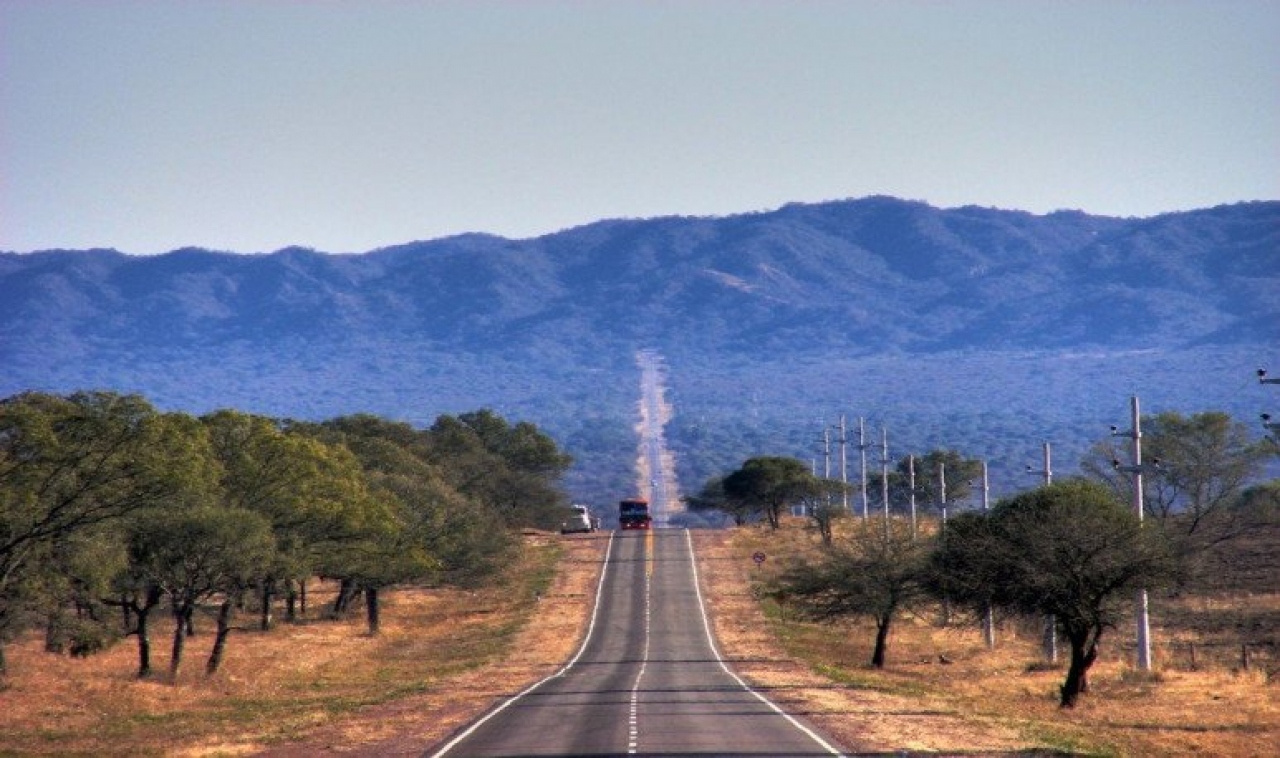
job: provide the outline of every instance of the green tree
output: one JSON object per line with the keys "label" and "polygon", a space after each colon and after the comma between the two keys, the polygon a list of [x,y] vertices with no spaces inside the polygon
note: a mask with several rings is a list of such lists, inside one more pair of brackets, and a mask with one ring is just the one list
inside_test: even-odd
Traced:
{"label": "green tree", "polygon": [[485,504],[501,515],[508,527],[557,528],[564,516],[569,500],[558,484],[573,459],[558,450],[554,442],[530,423],[520,422],[513,426],[488,409],[456,416],[440,416],[429,430],[430,450],[429,459],[448,479],[448,483],[461,494]]}
{"label": "green tree", "polygon": [[849,512],[844,503],[843,496],[849,492],[850,488],[840,480],[812,477],[812,481],[806,486],[798,487],[794,504],[802,508],[814,528],[818,531],[823,545],[832,544],[834,523],[847,516]]}
{"label": "green tree", "polygon": [[[1145,512],[1173,530],[1190,535],[1206,527],[1212,528],[1214,520],[1251,484],[1257,481],[1268,458],[1274,455],[1274,448],[1262,440],[1254,438],[1249,426],[1221,412],[1203,412],[1186,417],[1174,411],[1142,418],[1144,462],[1154,465],[1144,478]],[[1115,463],[1131,464],[1128,444],[1118,444],[1114,438],[1107,438],[1095,444],[1082,463],[1083,470],[1090,477],[1109,484],[1124,497],[1132,499],[1132,476],[1117,470]]]}
{"label": "green tree", "polygon": [[282,587],[292,586],[314,575],[320,558],[330,556],[347,542],[359,540],[368,528],[369,516],[361,511],[372,506],[367,484],[357,459],[343,446],[327,444],[306,434],[288,433],[281,423],[264,417],[223,410],[205,417],[215,456],[223,466],[222,499],[227,507],[242,508],[264,515],[271,524],[277,547],[274,563],[259,579],[261,628],[270,628],[272,603]]}
{"label": "green tree", "polygon": [[[949,505],[969,499],[973,493],[972,482],[981,478],[981,460],[964,457],[958,450],[936,449],[914,459],[916,503],[921,510],[938,510],[943,498],[944,472],[946,501]],[[890,503],[900,508],[906,506],[910,497],[909,474],[911,462],[907,457],[898,462],[895,472],[890,472]],[[875,490],[879,488],[879,473],[870,476]]]}
{"label": "green tree", "polygon": [[190,434],[191,418],[176,414],[158,414],[142,397],[93,392],[61,396],[30,392],[0,401],[0,674],[4,669],[3,644],[5,637],[21,627],[24,613],[42,606],[46,613],[57,612],[49,606],[66,600],[42,595],[38,588],[55,586],[39,578],[58,570],[45,562],[67,555],[69,540],[80,539],[90,531],[116,523],[131,514],[169,502],[188,489],[206,486],[212,474],[197,436]]}
{"label": "green tree", "polygon": [[85,656],[99,651],[119,640],[121,627],[110,608],[113,579],[126,568],[127,558],[119,528],[112,523],[78,530],[46,545],[47,553],[35,563],[41,566],[39,596],[45,625],[45,651],[52,653],[69,653],[73,656]]}
{"label": "green tree", "polygon": [[240,592],[267,569],[274,555],[275,545],[269,521],[262,515],[246,509],[203,506],[189,509],[161,510],[140,521],[133,537],[132,551],[140,572],[170,597],[175,625],[170,666],[170,679],[176,681],[182,658],[185,640],[192,614],[199,603],[217,594],[226,596],[213,653],[208,669],[215,672],[224,647],[230,612]]}
{"label": "green tree", "polygon": [[[1184,416],[1173,411],[1142,418],[1143,462],[1149,466],[1144,473],[1144,512],[1167,537],[1181,562],[1185,580],[1194,581],[1207,570],[1205,559],[1217,545],[1234,542],[1249,533],[1249,524],[1236,506],[1247,487],[1257,482],[1274,447],[1254,437],[1249,426],[1221,412],[1207,412]],[[1091,478],[1105,483],[1128,502],[1133,500],[1133,477],[1119,468],[1131,464],[1129,444],[1109,438],[1096,442],[1082,462],[1082,470]]]}
{"label": "green tree", "polygon": [[164,598],[163,587],[145,570],[146,550],[148,546],[130,536],[129,544],[129,558],[126,570],[118,575],[113,582],[113,602],[121,608],[124,615],[124,625],[128,634],[134,636],[137,642],[138,660],[137,678],[146,678],[152,674],[151,655],[151,614]]}
{"label": "green tree", "polygon": [[741,526],[761,512],[756,504],[751,501],[728,497],[724,488],[724,476],[710,478],[698,493],[684,497],[683,501],[688,509],[695,512],[707,512],[712,511],[724,513],[731,517],[736,525]]}
{"label": "green tree", "polygon": [[727,500],[741,502],[743,506],[765,515],[770,526],[776,529],[780,524],[781,515],[792,505],[812,496],[817,480],[804,463],[794,458],[770,456],[750,458],[737,470],[724,477],[723,488]]}
{"label": "green tree", "polygon": [[429,551],[425,531],[429,528],[416,513],[394,497],[371,497],[362,509],[364,518],[357,531],[358,538],[344,541],[318,565],[324,574],[341,578],[345,588],[363,593],[365,601],[367,626],[370,634],[378,634],[380,627],[380,590],[409,581],[427,578],[439,569],[440,563]]}
{"label": "green tree", "polygon": [[431,557],[432,569],[412,577],[415,581],[434,580],[468,587],[491,577],[509,558],[518,543],[497,513],[485,503],[470,499],[453,489],[431,459],[430,434],[405,424],[365,415],[337,418],[316,426],[311,432],[332,444],[342,444],[355,454],[362,466],[372,491],[395,499],[404,511],[399,517],[409,538]]}
{"label": "green tree", "polygon": [[870,617],[875,622],[876,632],[871,664],[879,669],[885,665],[890,630],[893,621],[900,613],[926,597],[926,568],[930,546],[927,541],[913,538],[909,524],[898,520],[889,521],[861,520],[853,524],[847,533],[820,554],[815,562],[803,560],[791,567],[777,580],[772,591],[774,596],[785,602],[794,603],[807,617],[825,620],[862,616]]}
{"label": "green tree", "polygon": [[1000,501],[989,514],[966,513],[950,521],[932,561],[935,590],[951,601],[966,604],[980,615],[988,604],[1026,615],[1053,615],[1071,648],[1071,660],[1059,703],[1072,708],[1087,685],[1087,672],[1097,658],[1100,637],[1123,616],[1137,589],[1158,587],[1169,579],[1173,570],[1169,552],[1154,530],[1144,530],[1135,515],[1103,485],[1081,480],[1059,482]]}

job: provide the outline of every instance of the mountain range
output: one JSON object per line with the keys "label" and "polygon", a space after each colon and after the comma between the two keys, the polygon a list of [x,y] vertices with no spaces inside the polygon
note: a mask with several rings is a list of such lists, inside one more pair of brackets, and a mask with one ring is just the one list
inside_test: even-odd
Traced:
{"label": "mountain range", "polygon": [[823,426],[839,414],[863,415],[898,431],[899,445],[967,447],[988,455],[1021,456],[1049,433],[1072,437],[1065,447],[1079,453],[1094,422],[1123,419],[1126,393],[1148,395],[1155,409],[1222,409],[1255,417],[1265,402],[1280,412],[1280,400],[1248,379],[1280,347],[1280,202],[1255,202],[1135,219],[1063,211],[1045,215],[975,207],[947,209],[888,197],[873,197],[716,218],[677,217],[603,221],[524,241],[471,234],[339,256],[295,247],[268,254],[240,255],[190,248],[144,258],[107,250],[0,253],[0,396],[30,389],[104,388],[143,393],[160,406],[198,412],[228,406],[279,416],[318,418],[363,411],[425,423],[439,413],[488,407],[544,425],[580,460],[574,496],[602,499],[629,486],[638,380],[635,351],[648,348],[664,355],[677,416],[670,430],[689,488],[744,453],[765,452],[812,456]]}

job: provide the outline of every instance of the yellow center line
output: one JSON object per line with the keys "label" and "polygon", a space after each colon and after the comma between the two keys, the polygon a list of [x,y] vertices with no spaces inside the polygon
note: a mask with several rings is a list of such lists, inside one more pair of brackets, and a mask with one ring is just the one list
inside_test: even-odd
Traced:
{"label": "yellow center line", "polygon": [[646,542],[645,546],[646,576],[652,576],[654,563],[653,556],[654,537],[652,528],[646,532]]}

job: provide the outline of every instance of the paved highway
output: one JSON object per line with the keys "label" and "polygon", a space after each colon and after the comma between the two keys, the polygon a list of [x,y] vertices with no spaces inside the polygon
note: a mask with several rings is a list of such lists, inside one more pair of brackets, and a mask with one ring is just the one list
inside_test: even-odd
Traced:
{"label": "paved highway", "polygon": [[466,757],[647,755],[652,756],[804,756],[839,755],[840,751],[802,722],[784,714],[762,695],[748,688],[722,661],[710,635],[697,579],[691,538],[684,530],[621,533],[610,538],[590,628],[577,656],[556,674],[500,704],[430,755]]}
{"label": "paved highway", "polygon": [[641,455],[645,463],[644,470],[648,472],[648,482],[642,482],[641,491],[650,503],[652,516],[656,525],[663,527],[670,523],[670,517],[683,509],[679,500],[673,461],[667,455],[664,428],[666,423],[664,394],[665,386],[662,375],[662,359],[656,352],[649,350],[639,351],[637,357],[641,371],[641,397],[643,426],[640,430]]}

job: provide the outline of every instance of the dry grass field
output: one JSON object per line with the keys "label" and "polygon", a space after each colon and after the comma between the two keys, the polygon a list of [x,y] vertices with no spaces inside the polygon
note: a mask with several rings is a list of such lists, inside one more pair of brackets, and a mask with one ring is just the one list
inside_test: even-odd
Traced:
{"label": "dry grass field", "polygon": [[[418,755],[498,698],[556,669],[569,655],[580,631],[605,540],[531,535],[523,559],[496,588],[474,592],[406,589],[386,593],[381,635],[368,637],[361,612],[345,620],[280,624],[271,632],[233,632],[222,671],[212,678],[203,676],[203,663],[213,636],[209,621],[190,642],[177,685],[167,683],[164,676],[142,682],[134,678],[136,649],[131,638],[94,657],[75,659],[43,653],[41,639],[34,635],[9,649],[10,676],[0,696],[0,754],[163,755],[323,754]],[[153,636],[155,667],[167,671],[169,624],[163,623]],[[313,591],[314,608],[333,596]]]}
{"label": "dry grass field", "polygon": [[[1183,597],[1177,601],[1153,600],[1156,671],[1146,675],[1133,669],[1130,629],[1113,632],[1091,674],[1091,688],[1074,711],[1057,707],[1057,692],[1066,667],[1041,665],[1038,624],[1002,623],[996,650],[987,650],[976,628],[941,624],[935,608],[902,618],[892,636],[884,670],[869,667],[874,630],[868,621],[830,625],[801,623],[754,599],[753,586],[788,550],[803,550],[817,538],[794,521],[776,534],[760,528],[698,534],[699,551],[717,628],[726,655],[739,659],[738,668],[850,748],[861,751],[918,751],[978,754],[1041,750],[1100,755],[1147,756],[1161,755],[1276,756],[1280,738],[1279,673],[1273,647],[1258,647],[1248,671],[1240,668],[1239,634],[1275,635],[1280,611],[1280,594],[1211,598]],[[1201,651],[1194,671],[1187,654],[1189,642],[1199,642]],[[750,559],[757,550],[771,556],[760,569]]]}
{"label": "dry grass field", "polygon": [[[132,639],[87,660],[47,655],[34,635],[9,649],[11,674],[0,696],[0,754],[165,755],[419,755],[491,705],[555,670],[576,649],[589,608],[606,540],[601,536],[529,535],[524,558],[499,587],[482,591],[400,590],[387,595],[382,635],[368,637],[361,618],[279,625],[271,633],[236,632],[222,672],[208,680],[201,671],[212,624],[206,623],[188,647],[189,659],[177,684],[135,680]],[[1248,672],[1207,645],[1194,671],[1163,640],[1214,642],[1280,615],[1280,595],[1245,598],[1184,598],[1177,609],[1155,605],[1158,674],[1139,677],[1127,663],[1124,651],[1109,647],[1095,669],[1092,688],[1075,711],[1062,712],[1055,703],[1062,670],[1037,667],[1036,630],[1004,623],[996,651],[987,651],[972,628],[938,625],[933,613],[903,619],[892,639],[885,670],[869,668],[871,630],[859,623],[831,626],[798,623],[755,601],[751,584],[788,549],[802,549],[812,536],[794,523],[776,535],[757,528],[695,533],[702,575],[723,651],[751,681],[855,751],[985,755],[1040,751],[1132,756],[1164,755],[1273,756],[1280,734],[1273,659],[1257,658]],[[155,634],[157,669],[168,665],[162,628]],[[764,568],[756,568],[749,557],[758,550],[769,554]]]}

